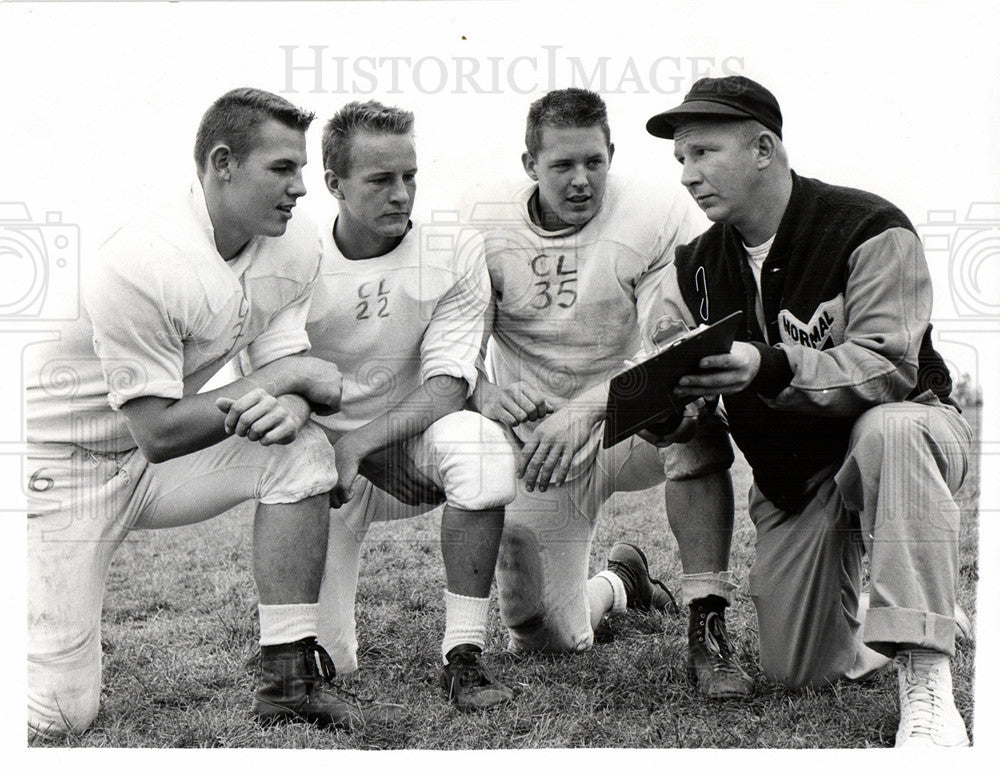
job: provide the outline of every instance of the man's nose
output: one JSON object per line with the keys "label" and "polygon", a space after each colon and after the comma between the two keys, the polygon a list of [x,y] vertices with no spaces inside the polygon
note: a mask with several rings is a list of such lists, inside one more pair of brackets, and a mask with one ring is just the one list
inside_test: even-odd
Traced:
{"label": "man's nose", "polygon": [[294,176],[288,191],[289,196],[301,197],[305,195],[307,191],[304,181],[303,175],[301,171],[298,171]]}
{"label": "man's nose", "polygon": [[390,191],[390,200],[395,203],[406,203],[409,199],[409,192],[402,178],[394,182]]}
{"label": "man's nose", "polygon": [[681,180],[681,184],[688,187],[700,181],[701,177],[692,163],[684,163],[682,169]]}

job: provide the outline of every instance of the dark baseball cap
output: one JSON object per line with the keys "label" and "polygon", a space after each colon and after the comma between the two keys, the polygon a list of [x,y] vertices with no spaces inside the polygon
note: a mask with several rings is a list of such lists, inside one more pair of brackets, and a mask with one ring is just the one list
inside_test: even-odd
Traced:
{"label": "dark baseball cap", "polygon": [[679,106],[656,115],[648,120],[646,128],[649,133],[658,137],[672,139],[677,125],[684,119],[692,117],[726,119],[754,119],[782,138],[782,117],[778,103],[773,94],[757,82],[742,76],[730,76],[718,78],[703,78],[696,81]]}

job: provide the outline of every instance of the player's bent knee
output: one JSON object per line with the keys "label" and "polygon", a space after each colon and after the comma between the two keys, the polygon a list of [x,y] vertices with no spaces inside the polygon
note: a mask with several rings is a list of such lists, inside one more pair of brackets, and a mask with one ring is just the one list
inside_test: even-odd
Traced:
{"label": "player's bent knee", "polygon": [[258,451],[264,450],[273,458],[262,473],[259,501],[268,504],[294,503],[329,492],[337,481],[334,451],[322,430],[310,422],[300,430],[291,444],[260,447]]}
{"label": "player's bent knee", "polygon": [[548,655],[558,655],[587,651],[593,644],[592,634],[580,638],[569,636],[559,629],[547,624],[543,617],[530,619],[524,623],[508,627],[510,638],[509,648],[512,652]]}
{"label": "player's bent knee", "polygon": [[433,442],[446,497],[449,505],[462,510],[484,510],[502,507],[511,502],[516,495],[515,458],[502,427],[474,412],[462,411],[449,414],[434,424]]}
{"label": "player's bent knee", "polygon": [[69,622],[58,639],[46,638],[44,630],[29,626],[27,665],[27,718],[29,729],[34,733],[47,736],[78,734],[90,727],[97,715],[99,707],[101,670],[99,633],[96,619],[93,626],[80,628],[74,634]]}
{"label": "player's bent knee", "polygon": [[80,734],[92,725],[97,716],[99,708],[99,686],[83,688],[70,692],[59,694],[50,693],[44,696],[32,693],[29,685],[27,724],[30,732],[34,735],[50,738]]}
{"label": "player's bent knee", "polygon": [[547,595],[547,589],[559,587],[547,585],[542,553],[543,547],[536,532],[509,521],[505,525],[502,544],[497,564],[497,579],[501,618],[510,635],[510,649],[516,652],[556,654],[587,650],[593,644],[593,635],[583,607],[576,614],[560,600],[558,595]]}
{"label": "player's bent knee", "polygon": [[695,479],[727,471],[734,461],[734,455],[725,420],[712,414],[701,424],[689,442],[682,444],[674,444],[664,448],[661,455],[664,461],[665,478],[672,481],[682,481]]}
{"label": "player's bent knee", "polygon": [[479,511],[501,508],[507,505],[514,499],[516,492],[512,470],[497,478],[492,478],[487,474],[464,482],[451,489],[446,488],[446,497],[448,504],[460,510]]}

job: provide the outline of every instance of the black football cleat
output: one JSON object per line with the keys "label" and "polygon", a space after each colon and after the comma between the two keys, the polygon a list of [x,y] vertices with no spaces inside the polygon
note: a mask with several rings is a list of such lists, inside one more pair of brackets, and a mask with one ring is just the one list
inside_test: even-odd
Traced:
{"label": "black football cleat", "polygon": [[442,668],[441,683],[448,695],[449,700],[460,710],[472,710],[489,708],[510,701],[514,696],[510,688],[498,682],[482,663],[480,647],[470,644],[461,644],[451,649],[446,655],[448,663]]}
{"label": "black football cleat", "polygon": [[608,553],[607,569],[621,577],[626,589],[627,608],[647,611],[654,610],[665,612],[680,613],[672,594],[663,582],[651,577],[646,556],[637,546],[623,542],[616,542]]}
{"label": "black football cleat", "polygon": [[329,655],[317,642],[315,637],[309,637],[293,643],[262,646],[262,684],[255,695],[252,711],[263,724],[290,721],[301,721],[349,731],[371,724],[391,724],[403,715],[404,709],[400,705],[370,702],[362,703],[358,697],[335,683],[335,667]]}
{"label": "black football cleat", "polygon": [[701,694],[714,699],[743,698],[750,697],[753,692],[753,679],[739,666],[727,636],[724,616],[725,602],[721,599],[715,600],[697,600],[691,603],[688,636],[689,649],[688,658],[688,674]]}

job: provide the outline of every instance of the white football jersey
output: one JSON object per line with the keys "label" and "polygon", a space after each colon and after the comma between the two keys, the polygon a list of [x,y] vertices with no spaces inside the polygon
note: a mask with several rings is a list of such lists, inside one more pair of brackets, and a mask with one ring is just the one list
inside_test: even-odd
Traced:
{"label": "white football jersey", "polygon": [[[672,262],[674,249],[694,238],[699,231],[688,196],[610,175],[604,202],[594,218],[580,228],[570,227],[560,231],[547,231],[531,222],[527,205],[538,185],[523,187],[507,205],[483,202],[467,213],[472,223],[478,223],[484,238],[487,264],[494,291],[494,317],[485,366],[492,380],[503,387],[521,379],[541,391],[552,406],[558,408],[575,395],[608,379],[623,368],[625,360],[638,352],[660,318],[675,311],[664,302],[659,288],[664,268]],[[532,424],[514,429],[523,441],[531,434]],[[599,424],[590,443],[596,452]]]}
{"label": "white football jersey", "polygon": [[102,246],[84,274],[81,316],[61,327],[59,340],[30,346],[26,352],[26,389],[29,442],[70,442],[95,451],[124,451],[136,445],[118,408],[127,401],[147,395],[175,399],[197,392],[228,361],[243,349],[254,368],[284,356],[309,350],[304,325],[313,283],[319,267],[320,247],[314,222],[298,212],[281,237],[253,237],[237,258],[225,262],[217,251],[201,184],[195,180],[185,195],[167,200],[143,220],[120,228]]}
{"label": "white football jersey", "polygon": [[323,261],[306,328],[312,345],[312,355],[337,363],[344,377],[340,412],[315,420],[339,433],[355,429],[386,412],[432,376],[447,375],[467,380],[470,395],[476,381],[476,363],[484,336],[484,315],[489,303],[490,290],[481,237],[474,230],[450,225],[414,224],[398,246],[390,253],[369,259],[348,260],[334,243],[332,221],[322,233]]}

